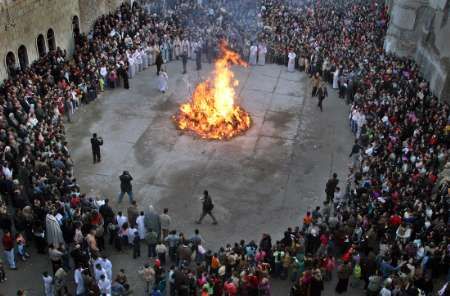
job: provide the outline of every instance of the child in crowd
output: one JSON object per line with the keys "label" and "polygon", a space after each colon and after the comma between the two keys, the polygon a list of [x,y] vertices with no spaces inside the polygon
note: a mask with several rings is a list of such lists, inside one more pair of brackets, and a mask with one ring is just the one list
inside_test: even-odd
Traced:
{"label": "child in crowd", "polygon": [[22,260],[22,261],[26,261],[26,259],[30,256],[26,251],[26,241],[24,237],[21,233],[17,233],[19,234],[16,234],[16,241],[18,252],[18,254]]}

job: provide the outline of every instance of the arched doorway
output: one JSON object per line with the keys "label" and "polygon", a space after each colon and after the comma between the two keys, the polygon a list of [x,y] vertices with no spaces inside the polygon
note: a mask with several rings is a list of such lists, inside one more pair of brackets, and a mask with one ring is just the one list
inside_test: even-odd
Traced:
{"label": "arched doorway", "polygon": [[5,60],[6,68],[9,75],[14,75],[16,67],[16,59],[14,53],[10,51],[10,52],[7,53]]}
{"label": "arched doorway", "polygon": [[43,57],[46,53],[46,47],[45,40],[43,34],[39,34],[37,38],[37,46],[39,57]]}
{"label": "arched doorway", "polygon": [[28,56],[26,47],[23,45],[21,45],[18,49],[18,56],[20,67],[23,71],[28,65]]}
{"label": "arched doorway", "polygon": [[49,51],[54,51],[56,48],[56,44],[54,32],[52,28],[50,28],[47,32],[47,42]]}
{"label": "arched doorway", "polygon": [[72,20],[72,25],[73,33],[74,37],[78,36],[80,34],[80,30],[79,17],[75,15]]}

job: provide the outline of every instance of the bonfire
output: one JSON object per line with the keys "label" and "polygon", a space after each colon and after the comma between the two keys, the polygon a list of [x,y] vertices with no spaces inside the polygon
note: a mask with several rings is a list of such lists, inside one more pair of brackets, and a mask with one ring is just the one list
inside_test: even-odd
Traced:
{"label": "bonfire", "polygon": [[215,61],[213,74],[211,78],[198,84],[195,89],[189,102],[181,104],[178,112],[173,118],[176,124],[179,129],[193,133],[205,139],[222,140],[228,140],[246,131],[251,126],[251,119],[248,113],[235,102],[236,96],[236,88],[239,84],[230,68],[232,64],[247,67],[247,63],[241,59],[239,55],[228,48],[226,42],[222,41],[220,44],[220,57]]}

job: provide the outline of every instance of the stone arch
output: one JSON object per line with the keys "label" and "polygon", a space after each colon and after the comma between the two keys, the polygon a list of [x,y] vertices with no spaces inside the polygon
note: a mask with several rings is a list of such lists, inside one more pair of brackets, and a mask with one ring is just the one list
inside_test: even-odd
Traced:
{"label": "stone arch", "polygon": [[78,16],[76,14],[74,17],[73,15],[72,22],[72,29],[74,37],[78,36],[80,33],[80,21]]}
{"label": "stone arch", "polygon": [[27,67],[29,62],[28,57],[28,55],[26,47],[23,45],[21,45],[18,49],[18,56],[20,67],[23,70]]}
{"label": "stone arch", "polygon": [[5,58],[5,61],[6,69],[9,75],[10,75],[14,74],[16,67],[16,58],[13,52],[11,51],[9,52],[8,52]]}
{"label": "stone arch", "polygon": [[47,43],[49,51],[53,51],[56,50],[56,44],[54,31],[51,27],[47,32]]}
{"label": "stone arch", "polygon": [[44,34],[39,34],[36,41],[38,53],[39,57],[43,57],[46,53],[46,48],[45,39],[43,35]]}

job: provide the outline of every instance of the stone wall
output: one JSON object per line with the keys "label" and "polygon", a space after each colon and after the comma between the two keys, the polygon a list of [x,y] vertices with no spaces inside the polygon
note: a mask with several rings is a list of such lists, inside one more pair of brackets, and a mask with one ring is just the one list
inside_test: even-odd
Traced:
{"label": "stone wall", "polygon": [[67,50],[70,55],[73,51],[74,46],[72,22],[75,15],[80,19],[80,28],[82,32],[87,32],[97,17],[114,9],[120,5],[121,0],[0,0],[0,82],[8,76],[6,65],[6,56],[9,51],[15,54],[16,65],[19,65],[18,53],[18,49],[21,45],[25,46],[27,50],[28,60],[30,64],[39,57],[37,43],[37,38],[40,33],[44,36],[47,52],[48,50],[47,33],[50,28],[54,30],[56,46]]}
{"label": "stone wall", "polygon": [[414,58],[419,65],[424,76],[430,83],[431,90],[439,97],[444,100],[450,100],[450,24],[449,20],[450,0],[389,0],[388,2],[391,20],[385,41],[385,50],[389,52],[393,52],[401,56],[406,56]]}

